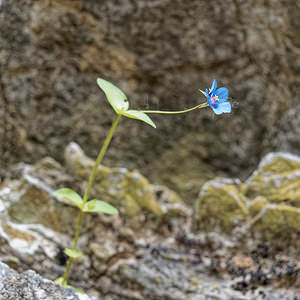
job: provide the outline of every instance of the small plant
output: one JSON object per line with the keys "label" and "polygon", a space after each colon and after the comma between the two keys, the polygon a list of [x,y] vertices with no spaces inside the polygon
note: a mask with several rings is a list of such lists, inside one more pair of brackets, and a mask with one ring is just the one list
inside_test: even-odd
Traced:
{"label": "small plant", "polygon": [[79,292],[83,293],[82,291],[68,284],[69,273],[73,262],[83,256],[82,252],[77,251],[78,242],[85,213],[101,213],[113,215],[118,214],[118,210],[108,203],[97,199],[89,200],[89,194],[93,184],[98,166],[99,166],[107,150],[117,126],[122,116],[142,121],[155,128],[157,127],[147,114],[151,114],[155,113],[162,114],[179,114],[188,112],[193,110],[210,106],[216,114],[231,112],[231,106],[229,102],[227,102],[228,94],[227,88],[222,88],[216,89],[217,85],[216,80],[214,80],[211,89],[204,91],[206,92],[201,91],[207,98],[207,102],[185,110],[179,111],[142,110],[133,110],[129,109],[129,103],[125,94],[118,88],[111,83],[98,77],[97,82],[98,86],[102,89],[105,94],[108,101],[116,113],[116,116],[105,140],[102,146],[90,175],[87,187],[83,196],[83,198],[77,193],[71,189],[67,188],[60,189],[54,192],[55,196],[66,199],[75,205],[79,210],[79,215],[76,228],[73,245],[72,249],[65,249],[64,252],[69,258],[64,275],[56,280],[56,282],[64,286],[72,288]]}

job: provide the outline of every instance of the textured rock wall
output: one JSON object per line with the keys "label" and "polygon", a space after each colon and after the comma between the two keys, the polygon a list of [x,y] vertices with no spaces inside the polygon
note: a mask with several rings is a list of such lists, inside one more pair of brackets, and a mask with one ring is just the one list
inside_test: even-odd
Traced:
{"label": "textured rock wall", "polygon": [[[95,155],[114,116],[96,84],[96,78],[100,76],[112,81],[123,89],[128,94],[132,107],[138,108],[181,109],[200,103],[200,95],[196,90],[208,87],[214,77],[229,88],[233,104],[233,115],[214,117],[209,109],[173,117],[153,116],[159,128],[155,130],[132,120],[124,120],[113,142],[114,146],[108,156],[106,163],[131,167],[139,167],[142,172],[158,182],[162,180],[183,189],[198,190],[197,182],[211,172],[223,172],[239,175],[249,170],[265,152],[273,148],[282,148],[299,153],[299,148],[294,141],[299,122],[291,120],[289,116],[295,114],[299,84],[299,13],[297,0],[250,1],[222,0],[206,1],[202,0],[180,1],[169,0],[143,1],[129,0],[123,1],[17,0],[4,0],[0,8],[0,103],[1,125],[0,129],[2,174],[8,164],[18,161],[35,161],[42,156],[49,155],[59,160],[63,159],[62,151],[69,141],[74,140],[80,144],[88,154]],[[175,177],[181,175],[179,184]]]}

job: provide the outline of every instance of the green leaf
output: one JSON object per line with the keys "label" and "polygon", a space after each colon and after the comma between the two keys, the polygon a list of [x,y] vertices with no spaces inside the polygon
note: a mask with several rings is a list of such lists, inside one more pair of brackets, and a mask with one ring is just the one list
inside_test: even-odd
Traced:
{"label": "green leaf", "polygon": [[144,122],[155,128],[156,128],[156,126],[149,116],[144,113],[140,111],[134,110],[127,110],[127,111],[122,113],[122,115],[124,115],[130,118],[131,118],[143,121]]}
{"label": "green leaf", "polygon": [[68,200],[81,209],[82,209],[83,201],[80,195],[71,189],[67,188],[61,188],[63,189],[56,190],[54,193],[55,196],[63,198]]}
{"label": "green leaf", "polygon": [[98,86],[102,89],[106,96],[108,101],[113,108],[117,114],[122,114],[122,112],[127,111],[129,107],[129,103],[125,94],[117,87],[111,83],[103,79],[99,78],[98,77],[97,82]]}
{"label": "green leaf", "polygon": [[80,252],[70,249],[66,248],[64,251],[65,254],[70,257],[74,259],[78,259],[84,255],[82,254],[84,253]]}
{"label": "green leaf", "polygon": [[84,212],[89,212],[102,213],[109,214],[113,215],[118,214],[118,210],[111,205],[106,202],[93,199],[95,200],[88,201],[85,205],[83,209]]}

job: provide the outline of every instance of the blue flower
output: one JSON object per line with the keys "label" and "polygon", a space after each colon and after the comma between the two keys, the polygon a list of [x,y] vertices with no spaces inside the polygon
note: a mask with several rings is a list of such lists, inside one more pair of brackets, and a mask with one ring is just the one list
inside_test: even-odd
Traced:
{"label": "blue flower", "polygon": [[217,90],[217,82],[214,78],[211,88],[209,90],[207,89],[205,90],[205,94],[207,98],[207,102],[214,112],[214,113],[218,115],[224,113],[230,113],[231,111],[231,103],[227,101],[228,97],[228,89],[224,87],[218,88]]}

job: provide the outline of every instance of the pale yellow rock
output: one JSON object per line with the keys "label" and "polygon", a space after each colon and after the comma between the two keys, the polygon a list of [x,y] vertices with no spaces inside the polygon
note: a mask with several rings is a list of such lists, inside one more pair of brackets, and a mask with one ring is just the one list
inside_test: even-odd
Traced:
{"label": "pale yellow rock", "polygon": [[204,185],[196,202],[196,221],[199,228],[208,231],[212,230],[217,227],[223,231],[228,233],[238,224],[242,222],[248,214],[248,210],[245,197],[238,189],[238,183],[232,180],[219,178],[208,182]]}
{"label": "pale yellow rock", "polygon": [[273,204],[269,204],[262,209],[260,213],[256,216],[254,225],[252,223],[252,229],[257,232],[258,230],[265,238],[270,239],[280,236],[286,236],[291,234],[300,232],[300,209],[288,205],[280,204],[279,205]]}
{"label": "pale yellow rock", "polygon": [[207,231],[214,231],[217,227],[221,232],[230,233],[235,228],[245,228],[255,233],[258,233],[268,239],[273,239],[281,235],[287,236],[291,234],[300,232],[300,157],[286,153],[270,153],[264,157],[257,169],[249,179],[242,183],[227,179],[216,179],[208,182],[203,186],[198,199],[195,213],[198,228]]}
{"label": "pale yellow rock", "polygon": [[265,196],[269,202],[278,203],[285,201],[296,207],[300,207],[300,158],[297,156],[285,153],[270,153],[260,163],[258,168],[246,182],[247,190],[246,192],[249,198],[253,198],[256,196]]}

